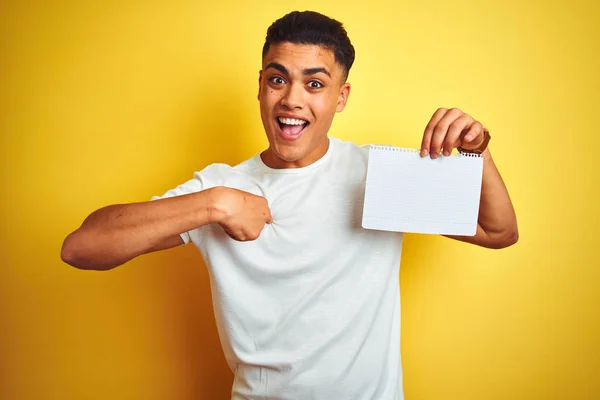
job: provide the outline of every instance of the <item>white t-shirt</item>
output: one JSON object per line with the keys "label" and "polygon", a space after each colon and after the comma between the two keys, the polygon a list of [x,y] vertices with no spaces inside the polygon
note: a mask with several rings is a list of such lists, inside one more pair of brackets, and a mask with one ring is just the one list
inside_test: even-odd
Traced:
{"label": "white t-shirt", "polygon": [[166,193],[162,198],[195,192],[215,186],[231,187],[263,196],[268,200],[273,219],[256,241],[240,242],[230,239],[218,224],[211,224],[180,235],[187,244],[190,240],[199,248],[209,269],[215,314],[222,345],[228,363],[235,374],[231,399],[352,400],[403,400],[400,352],[400,300],[398,283],[402,235],[397,233],[367,230],[361,227],[362,210],[368,154],[368,148],[331,138],[326,155],[308,167],[293,169],[273,169],[266,166],[258,155],[234,167],[222,164],[214,164],[195,174],[193,179]]}

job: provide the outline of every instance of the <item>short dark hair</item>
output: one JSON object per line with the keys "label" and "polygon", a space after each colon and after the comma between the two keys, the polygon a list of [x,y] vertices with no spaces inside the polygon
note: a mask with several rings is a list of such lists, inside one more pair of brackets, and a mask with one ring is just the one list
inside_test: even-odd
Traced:
{"label": "short dark hair", "polygon": [[286,42],[297,44],[319,45],[332,51],[336,62],[343,67],[343,76],[344,82],[348,75],[349,71],[355,59],[355,52],[343,24],[322,14],[312,11],[303,11],[305,12],[294,11],[273,22],[267,31],[266,39],[262,53],[263,60],[271,45]]}

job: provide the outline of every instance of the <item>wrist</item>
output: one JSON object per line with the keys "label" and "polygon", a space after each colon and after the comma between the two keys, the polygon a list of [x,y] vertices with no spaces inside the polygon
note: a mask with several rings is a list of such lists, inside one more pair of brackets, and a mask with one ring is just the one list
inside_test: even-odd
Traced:
{"label": "wrist", "polygon": [[488,144],[491,138],[491,136],[489,132],[486,128],[483,128],[483,138],[477,147],[473,148],[465,148],[460,146],[456,149],[462,154],[482,154],[487,150]]}
{"label": "wrist", "polygon": [[219,223],[227,216],[227,211],[226,202],[223,201],[223,199],[226,194],[228,189],[225,187],[218,186],[205,190],[206,198],[206,202],[204,205],[206,212],[207,223]]}

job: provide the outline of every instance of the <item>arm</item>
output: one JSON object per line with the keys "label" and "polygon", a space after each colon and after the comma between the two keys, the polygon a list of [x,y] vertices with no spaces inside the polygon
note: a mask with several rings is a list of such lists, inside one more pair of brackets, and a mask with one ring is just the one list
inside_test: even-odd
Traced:
{"label": "arm", "polygon": [[143,254],[184,244],[179,234],[210,223],[212,212],[210,190],[155,201],[107,206],[94,212],[85,219],[81,227],[69,235],[64,241],[60,257],[67,263],[78,268],[104,270],[113,268]]}
{"label": "arm", "polygon": [[[488,149],[483,152],[484,160],[481,195],[477,230],[475,236],[447,236],[454,239],[490,248],[501,248],[509,246],[517,242],[518,238],[518,230],[515,212],[507,190]],[[440,108],[433,115],[425,130],[421,147],[421,156],[430,156],[435,159],[441,154],[449,156],[453,148],[460,146],[466,149],[477,149],[484,144],[483,125],[457,108],[450,109]]]}
{"label": "arm", "polygon": [[265,223],[271,223],[270,211],[264,198],[234,189],[216,187],[195,193],[148,202],[108,206],[94,212],[86,218],[81,227],[72,233],[65,239],[61,252],[62,261],[78,268],[85,269],[107,270],[120,265],[142,254],[177,246],[184,243],[179,234],[212,223],[219,223],[231,237],[237,240],[252,240],[257,238]]}

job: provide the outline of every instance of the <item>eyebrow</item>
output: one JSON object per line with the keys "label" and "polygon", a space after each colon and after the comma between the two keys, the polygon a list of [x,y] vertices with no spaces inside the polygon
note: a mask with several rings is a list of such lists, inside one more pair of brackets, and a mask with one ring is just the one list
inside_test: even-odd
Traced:
{"label": "eyebrow", "polygon": [[[313,68],[307,68],[302,71],[304,76],[313,75],[314,75],[318,73],[323,73],[325,74],[331,78],[331,75],[327,69],[323,67],[315,67]],[[270,62],[265,68],[265,70],[272,68],[277,70],[286,75],[290,75],[288,71],[284,66],[280,64],[275,62]]]}
{"label": "eyebrow", "polygon": [[331,79],[331,74],[323,67],[317,67],[313,68],[308,68],[303,70],[303,74],[306,75],[313,75],[319,73],[323,73],[330,77]]}

